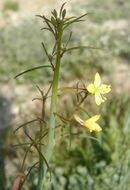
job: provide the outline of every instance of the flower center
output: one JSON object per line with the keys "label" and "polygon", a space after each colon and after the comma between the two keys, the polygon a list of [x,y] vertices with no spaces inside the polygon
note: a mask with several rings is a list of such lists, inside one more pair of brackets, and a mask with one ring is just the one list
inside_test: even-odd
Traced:
{"label": "flower center", "polygon": [[100,92],[100,88],[99,87],[95,87],[94,90],[95,93],[99,93]]}

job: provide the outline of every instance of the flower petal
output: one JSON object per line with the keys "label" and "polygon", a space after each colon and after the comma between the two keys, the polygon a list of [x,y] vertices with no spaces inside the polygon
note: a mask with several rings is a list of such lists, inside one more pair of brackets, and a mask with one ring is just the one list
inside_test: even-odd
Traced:
{"label": "flower petal", "polygon": [[89,129],[90,133],[91,132],[95,130],[94,124],[93,126],[93,122],[87,120],[85,121],[84,122],[84,126]]}
{"label": "flower petal", "polygon": [[90,84],[86,87],[88,91],[89,92],[93,94],[95,93],[95,88],[93,84]]}
{"label": "flower petal", "polygon": [[100,132],[102,129],[99,124],[95,123],[94,124],[94,129],[95,127],[94,131]]}
{"label": "flower petal", "polygon": [[98,71],[95,75],[94,85],[97,89],[101,84],[101,79],[99,74]]}
{"label": "flower petal", "polygon": [[103,102],[105,101],[102,97],[100,93],[95,93],[95,101],[97,105],[99,105]]}
{"label": "flower petal", "polygon": [[100,115],[95,115],[93,116],[86,121],[96,122],[98,119],[99,121]]}
{"label": "flower petal", "polygon": [[98,124],[94,122],[89,121],[85,121],[84,124],[84,125],[90,132],[94,131],[98,132],[102,130],[102,129],[99,124]]}
{"label": "flower petal", "polygon": [[101,94],[105,94],[111,91],[111,85],[102,84],[100,87],[100,92]]}

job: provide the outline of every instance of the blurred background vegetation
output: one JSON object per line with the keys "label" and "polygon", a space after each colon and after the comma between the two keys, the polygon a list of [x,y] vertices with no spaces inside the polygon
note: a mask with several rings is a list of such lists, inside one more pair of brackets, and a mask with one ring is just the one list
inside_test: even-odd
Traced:
{"label": "blurred background vegetation", "polygon": [[[79,1],[75,0],[67,1],[66,7],[68,10],[68,15],[80,15],[87,12],[93,13],[87,17],[85,22],[73,26],[70,30],[74,32],[69,46],[83,44],[102,48],[102,50],[78,50],[72,53],[67,54],[63,59],[61,70],[60,86],[73,86],[77,81],[82,80],[87,83],[92,80],[96,71],[100,72],[103,76],[105,80],[112,84],[112,91],[108,101],[100,109],[102,114],[101,125],[103,129],[102,133],[98,134],[91,134],[91,137],[96,137],[97,140],[92,139],[86,130],[75,126],[71,126],[71,130],[81,131],[80,136],[70,136],[69,140],[63,135],[57,145],[55,150],[51,167],[52,169],[52,183],[49,189],[54,190],[129,190],[130,184],[130,146],[129,142],[130,138],[130,98],[129,94],[130,90],[130,30],[129,25],[130,15],[129,11],[130,5],[130,0],[83,0]],[[59,8],[64,1],[46,0],[34,0],[30,1],[20,0],[0,0],[0,88],[0,131],[0,190],[10,189],[13,182],[18,173],[24,152],[24,148],[17,148],[12,145],[27,141],[21,129],[14,137],[13,130],[20,124],[30,119],[39,114],[39,108],[40,106],[38,102],[32,102],[32,98],[36,97],[38,93],[35,85],[39,84],[42,89],[46,89],[52,79],[52,75],[49,69],[39,70],[29,73],[16,80],[13,78],[16,74],[29,68],[48,63],[40,42],[44,41],[49,51],[51,50],[52,40],[49,34],[40,30],[44,24],[34,15],[41,14],[49,15],[50,9]],[[75,101],[68,92],[61,99],[63,103],[60,105],[59,110],[65,116],[69,115],[73,109]],[[35,169],[30,175],[23,190],[35,190],[35,185],[37,181],[37,177]],[[37,159],[32,150],[29,155],[26,165],[26,173],[29,168]],[[90,100],[83,105],[93,113],[98,113],[99,110]],[[27,129],[33,134],[37,131],[36,124]],[[68,39],[66,33],[63,40]]]}

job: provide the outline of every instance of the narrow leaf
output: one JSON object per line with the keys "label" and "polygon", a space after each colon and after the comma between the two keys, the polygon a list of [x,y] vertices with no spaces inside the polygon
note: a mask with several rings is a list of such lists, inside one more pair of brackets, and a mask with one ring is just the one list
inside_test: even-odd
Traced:
{"label": "narrow leaf", "polygon": [[51,32],[50,28],[44,27],[40,29],[43,30],[47,30]]}
{"label": "narrow leaf", "polygon": [[14,130],[14,133],[16,133],[19,129],[28,125],[29,124],[39,120],[39,118],[35,118],[37,119],[34,119],[23,124],[18,127],[16,127],[18,128]]}
{"label": "narrow leaf", "polygon": [[62,4],[60,11],[60,19],[61,17],[62,11],[66,3],[66,2]]}
{"label": "narrow leaf", "polygon": [[[32,144],[30,143],[25,143],[21,144],[11,145],[15,148],[20,148],[22,146],[27,146]],[[43,146],[46,146],[42,143],[36,143]]]}
{"label": "narrow leaf", "polygon": [[22,75],[35,70],[47,67],[52,67],[49,65],[42,65],[40,66],[34,67],[26,70],[16,75],[14,78],[16,78]]}
{"label": "narrow leaf", "polygon": [[71,31],[68,39],[66,43],[65,48],[67,47],[71,39],[72,35],[72,31]]}
{"label": "narrow leaf", "polygon": [[72,47],[65,50],[65,52],[79,49],[97,49],[101,50],[102,48],[91,46],[75,46],[77,47]]}
{"label": "narrow leaf", "polygon": [[41,18],[45,20],[46,18],[46,22],[47,20],[50,24],[52,22],[48,19],[43,15],[44,16],[39,15],[36,15],[36,16]]}
{"label": "narrow leaf", "polygon": [[81,21],[84,21],[80,19],[84,17],[89,14],[91,13],[87,13],[85,14],[84,14],[76,18],[71,21],[66,22],[64,28],[64,29],[67,28],[70,24]]}
{"label": "narrow leaf", "polygon": [[21,185],[21,190],[27,178],[31,172],[34,167],[35,169],[35,166],[40,162],[37,162],[33,164],[30,168],[24,179],[24,180]]}
{"label": "narrow leaf", "polygon": [[64,23],[68,23],[66,22],[76,18],[75,16],[67,18],[66,18]]}
{"label": "narrow leaf", "polygon": [[39,154],[45,162],[46,165],[50,174],[50,179],[51,177],[51,171],[48,163],[46,159],[42,153],[37,146],[35,142],[28,133],[24,131],[24,132],[27,136],[32,142],[34,147],[35,147]]}
{"label": "narrow leaf", "polygon": [[49,55],[45,46],[43,42],[42,41],[42,46],[44,50],[49,61],[53,70],[53,72],[55,68]]}
{"label": "narrow leaf", "polygon": [[[55,34],[54,31],[52,27],[53,26],[52,22],[43,15],[44,16],[39,15],[35,15],[37,16],[43,19],[44,19],[45,22],[49,28],[52,33],[53,33],[53,34],[55,38]],[[52,25],[52,26],[51,27],[51,25]]]}

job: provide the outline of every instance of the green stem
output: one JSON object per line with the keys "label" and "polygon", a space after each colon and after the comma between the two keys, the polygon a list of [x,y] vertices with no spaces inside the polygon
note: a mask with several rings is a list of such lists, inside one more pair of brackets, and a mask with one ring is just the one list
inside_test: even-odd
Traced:
{"label": "green stem", "polygon": [[[50,121],[49,130],[48,143],[46,155],[46,159],[49,164],[53,151],[53,149],[55,145],[55,127],[56,125],[54,113],[56,113],[56,108],[58,92],[58,88],[59,74],[61,58],[61,51],[62,35],[62,23],[59,23],[58,27],[57,42],[57,54],[56,58],[54,74],[53,78],[52,87],[51,106],[50,111]],[[40,175],[40,181],[39,185],[38,190],[43,190],[44,185],[44,181],[46,176],[47,167],[45,163],[43,165],[44,169],[44,173],[42,178],[42,180]]]}

